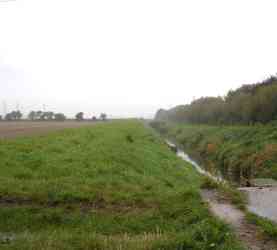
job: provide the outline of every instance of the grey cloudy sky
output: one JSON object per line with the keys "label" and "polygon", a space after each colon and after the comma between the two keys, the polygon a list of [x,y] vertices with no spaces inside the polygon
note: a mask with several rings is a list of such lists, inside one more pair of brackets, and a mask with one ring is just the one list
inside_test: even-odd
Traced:
{"label": "grey cloudy sky", "polygon": [[[62,110],[69,116],[82,109],[89,115],[97,114],[103,111],[115,116],[150,116],[159,108],[169,108],[179,104],[188,103],[195,97],[210,95],[224,95],[229,89],[238,87],[242,84],[255,82],[277,72],[276,62],[277,54],[276,14],[277,2],[268,0],[166,0],[116,0],[57,0],[23,0],[7,1],[0,0],[0,101],[6,101],[9,109],[15,108],[18,102],[25,112],[31,109],[42,109],[42,105],[57,112]],[[0,114],[3,109],[0,102]]]}

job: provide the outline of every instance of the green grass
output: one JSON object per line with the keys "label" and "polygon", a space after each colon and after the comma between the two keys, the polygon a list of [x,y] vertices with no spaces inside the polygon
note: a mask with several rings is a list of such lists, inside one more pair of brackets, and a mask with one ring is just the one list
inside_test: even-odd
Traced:
{"label": "green grass", "polygon": [[219,195],[228,200],[229,201],[239,209],[243,211],[246,211],[247,205],[247,197],[245,193],[241,192],[235,187],[233,186],[229,183],[219,183],[208,177],[204,176],[202,178],[201,188],[211,190],[216,189]]}
{"label": "green grass", "polygon": [[[136,121],[116,121],[85,128],[69,129],[43,136],[0,141],[0,249],[37,250],[90,250],[94,249],[117,250],[182,250],[202,250],[206,249],[229,250],[243,250],[228,226],[211,216],[199,193],[201,179],[191,166],[175,156],[161,139],[142,124]],[[1,240],[3,236],[12,238],[9,242]]]}
{"label": "green grass", "polygon": [[191,154],[196,158],[204,163],[203,165],[210,171],[220,171],[226,179],[245,185],[248,179],[257,178],[271,178],[277,180],[277,133],[276,126],[267,125],[265,126],[216,126],[200,125],[168,124],[156,122],[152,124],[163,134],[174,139],[180,144]]}
{"label": "green grass", "polygon": [[261,232],[262,233],[270,237],[271,239],[276,241],[277,243],[277,224],[265,218],[258,216],[255,214],[249,212],[246,217],[247,221],[251,223],[257,225]]}

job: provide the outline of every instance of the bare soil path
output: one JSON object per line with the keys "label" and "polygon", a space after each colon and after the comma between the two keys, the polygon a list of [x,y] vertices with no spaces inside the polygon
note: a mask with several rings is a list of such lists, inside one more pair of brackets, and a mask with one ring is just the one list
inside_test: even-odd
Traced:
{"label": "bare soil path", "polygon": [[275,242],[271,241],[260,233],[256,226],[251,224],[246,221],[244,213],[240,210],[234,206],[227,200],[223,198],[218,194],[216,190],[202,190],[201,194],[204,201],[208,203],[210,209],[213,214],[232,226],[237,236],[243,243],[247,249],[252,250],[277,250],[277,246]]}

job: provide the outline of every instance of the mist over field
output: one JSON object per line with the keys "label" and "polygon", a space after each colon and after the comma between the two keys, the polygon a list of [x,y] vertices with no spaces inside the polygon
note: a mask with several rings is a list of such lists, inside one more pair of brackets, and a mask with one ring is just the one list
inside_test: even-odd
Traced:
{"label": "mist over field", "polygon": [[199,97],[225,95],[228,90],[237,88],[243,84],[260,81],[276,72],[275,62],[277,37],[274,31],[276,21],[275,12],[276,2],[267,0],[266,5],[260,1],[234,1],[230,2],[214,0],[209,2],[201,1],[139,1],[94,1],[82,0],[77,4],[75,0],[65,1],[18,0],[16,1],[0,1],[0,28],[1,32],[0,51],[0,113],[4,112],[2,102],[6,101],[9,112],[18,106],[26,113],[32,110],[41,110],[43,105],[56,112],[64,112],[69,117],[81,109],[86,113],[96,113],[105,112],[114,117],[153,117],[158,108],[168,109],[180,104],[186,104]]}

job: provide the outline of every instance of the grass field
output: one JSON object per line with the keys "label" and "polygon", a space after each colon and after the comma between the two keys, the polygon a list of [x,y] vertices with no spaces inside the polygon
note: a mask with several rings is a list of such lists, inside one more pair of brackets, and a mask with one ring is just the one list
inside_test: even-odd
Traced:
{"label": "grass field", "polygon": [[201,178],[192,167],[176,157],[167,147],[163,141],[141,123],[134,121],[121,121],[80,128],[68,129],[42,136],[20,138],[0,141],[0,249],[35,250],[90,250],[94,249],[121,250],[129,249],[136,250],[182,250],[202,250],[206,249],[229,250],[242,250],[228,226],[211,216],[206,206],[202,201],[199,194]]}
{"label": "grass field", "polygon": [[204,160],[204,164],[209,171],[219,170],[228,180],[244,183],[245,179],[255,178],[271,178],[277,180],[277,135],[276,126],[267,125],[263,126],[219,126],[197,125],[191,125],[156,123],[156,127],[164,134],[175,139],[188,151],[200,160]]}

